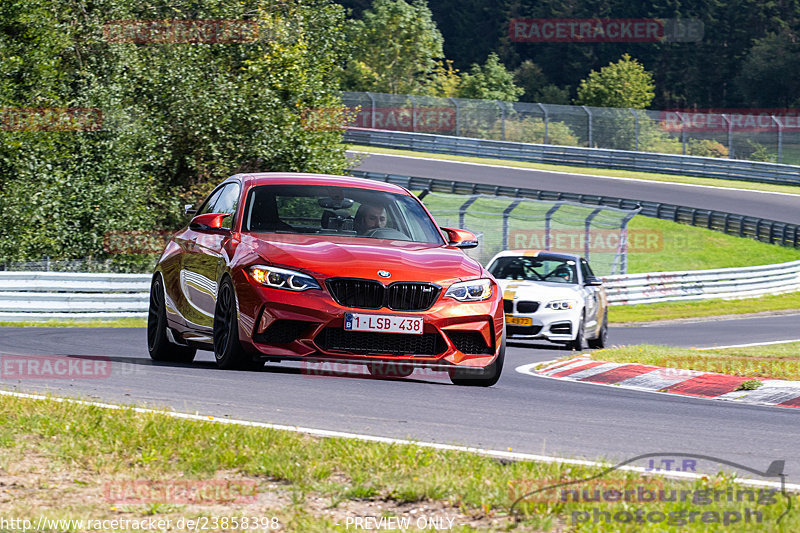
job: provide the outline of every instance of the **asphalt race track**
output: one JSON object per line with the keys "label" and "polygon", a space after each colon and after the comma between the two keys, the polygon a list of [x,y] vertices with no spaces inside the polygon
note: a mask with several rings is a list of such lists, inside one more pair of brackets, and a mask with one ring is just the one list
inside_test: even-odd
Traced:
{"label": "asphalt race track", "polygon": [[[385,380],[368,378],[361,366],[331,368],[333,376],[310,375],[320,367],[305,368],[298,363],[270,364],[258,372],[216,370],[211,352],[200,352],[192,365],[152,363],[146,351],[146,334],[144,328],[1,328],[0,349],[4,365],[11,355],[36,355],[86,359],[101,356],[110,361],[110,372],[96,377],[72,379],[0,379],[2,389],[93,399],[114,403],[141,404],[215,416],[419,440],[566,457],[622,459],[643,453],[682,451],[715,456],[764,470],[771,460],[787,459],[787,473],[796,473],[800,460],[800,413],[796,409],[754,406],[551,380],[524,375],[513,370],[520,365],[562,357],[568,352],[547,343],[510,342],[503,376],[495,387],[484,389],[452,386],[445,375],[416,373],[409,379]],[[713,346],[712,338],[731,344],[795,338],[799,314],[703,323],[664,325],[641,328],[610,328],[610,341],[615,344],[666,343],[682,346]]]}
{"label": "asphalt race track", "polygon": [[[610,196],[675,204],[705,209],[710,209],[798,224],[800,224],[800,196],[796,195],[698,186],[628,179],[621,179],[509,167],[504,167],[403,156],[376,154],[365,154],[357,170],[431,178],[443,179],[515,187]],[[731,186],[736,188],[737,182],[731,181]]]}
{"label": "asphalt race track", "polygon": [[[509,342],[504,373],[497,386],[485,389],[453,386],[444,374],[416,372],[409,379],[385,380],[368,378],[362,366],[309,368],[297,363],[270,364],[258,372],[216,370],[211,352],[199,352],[194,364],[154,364],[147,355],[145,329],[105,328],[0,328],[0,388],[172,409],[184,412],[333,430],[564,457],[615,460],[646,453],[681,452],[715,456],[763,470],[775,459],[785,459],[789,484],[800,480],[800,410],[748,405],[538,378],[515,372],[516,366],[559,358],[568,352],[547,343]],[[766,217],[789,222],[800,222],[800,198],[783,195],[612,179],[378,155],[366,156],[360,168],[381,172],[655,200]],[[639,327],[611,327],[610,344],[663,344],[700,347],[798,339],[800,314]],[[9,379],[5,366],[16,355],[49,356],[81,360],[103,357],[111,371],[102,375],[69,379]],[[317,375],[322,370],[334,375]]]}

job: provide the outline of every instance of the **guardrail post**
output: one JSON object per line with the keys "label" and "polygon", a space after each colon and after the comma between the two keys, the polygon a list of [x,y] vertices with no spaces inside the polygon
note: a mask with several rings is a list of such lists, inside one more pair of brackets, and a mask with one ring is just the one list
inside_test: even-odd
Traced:
{"label": "guardrail post", "polygon": [[456,112],[456,129],[455,134],[456,136],[460,136],[460,107],[458,101],[453,98],[454,97],[449,97],[449,99],[454,105]]}
{"label": "guardrail post", "polygon": [[581,106],[588,116],[588,147],[592,149],[593,143],[593,117],[591,112],[588,107],[584,105],[585,106]]}
{"label": "guardrail post", "polygon": [[371,124],[370,128],[375,130],[375,99],[371,93],[369,92],[364,93],[370,98],[371,102],[371,109],[370,113],[371,119]]}
{"label": "guardrail post", "polygon": [[633,108],[628,108],[634,116],[635,121],[634,125],[635,141],[634,151],[639,151],[639,121],[637,112]]}
{"label": "guardrail post", "polygon": [[500,101],[496,100],[495,99],[495,103],[498,107],[500,111],[501,115],[502,140],[505,141],[506,139],[506,131],[505,114],[505,110]]}
{"label": "guardrail post", "polygon": [[550,251],[551,239],[551,220],[554,213],[561,207],[562,203],[560,202],[556,202],[553,207],[549,209],[546,213],[545,218],[545,249]]}
{"label": "guardrail post", "polygon": [[544,140],[543,144],[549,144],[548,125],[549,127],[549,115],[547,109],[540,103],[535,104],[542,110],[544,117]]}
{"label": "guardrail post", "polygon": [[503,249],[505,250],[509,248],[508,244],[509,230],[509,220],[511,211],[517,207],[522,201],[522,199],[520,199],[512,202],[503,212]]}
{"label": "guardrail post", "polygon": [[734,149],[732,141],[732,122],[730,118],[726,113],[721,115],[726,122],[727,126],[728,144],[729,154],[728,158],[730,159],[734,157]]}
{"label": "guardrail post", "polygon": [[772,120],[776,123],[778,127],[777,150],[777,161],[779,164],[782,160],[782,153],[783,127],[782,123],[778,119],[778,118],[773,115],[771,115]]}
{"label": "guardrail post", "polygon": [[413,95],[408,95],[412,102],[412,131],[416,133],[417,106],[417,104],[416,100]]}
{"label": "guardrail post", "polygon": [[590,249],[590,239],[591,235],[590,230],[591,223],[594,217],[596,217],[603,209],[602,207],[594,210],[586,217],[585,222],[584,249],[585,253],[584,256],[587,261],[589,261]]}
{"label": "guardrail post", "polygon": [[466,212],[471,205],[481,196],[479,195],[472,195],[469,199],[462,204],[459,209],[459,229],[465,229],[465,218]]}
{"label": "guardrail post", "polygon": [[686,155],[687,141],[686,120],[682,114],[676,111],[676,115],[681,119],[682,131],[681,135],[682,141],[682,155]]}

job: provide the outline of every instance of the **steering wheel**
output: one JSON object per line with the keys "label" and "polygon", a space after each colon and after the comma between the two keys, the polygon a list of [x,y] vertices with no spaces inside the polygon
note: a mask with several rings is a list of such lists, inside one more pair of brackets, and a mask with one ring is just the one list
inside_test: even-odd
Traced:
{"label": "steering wheel", "polygon": [[370,229],[365,235],[366,237],[375,238],[385,239],[390,240],[409,240],[408,236],[404,233],[398,230],[391,228],[384,227],[384,228],[379,227]]}

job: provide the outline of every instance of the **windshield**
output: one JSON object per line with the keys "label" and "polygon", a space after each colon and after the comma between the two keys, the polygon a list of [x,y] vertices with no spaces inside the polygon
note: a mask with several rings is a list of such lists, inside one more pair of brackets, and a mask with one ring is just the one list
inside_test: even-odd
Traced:
{"label": "windshield", "polygon": [[526,280],[573,284],[577,284],[576,264],[575,260],[547,256],[543,257],[509,256],[497,258],[488,268],[489,272],[497,279]]}
{"label": "windshield", "polygon": [[434,222],[415,198],[405,195],[360,188],[284,184],[256,186],[249,192],[242,231],[332,235],[445,244]]}

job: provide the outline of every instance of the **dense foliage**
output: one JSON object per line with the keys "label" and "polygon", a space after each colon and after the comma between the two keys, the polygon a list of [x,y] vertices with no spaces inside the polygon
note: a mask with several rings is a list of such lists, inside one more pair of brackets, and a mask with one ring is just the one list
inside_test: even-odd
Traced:
{"label": "dense foliage", "polygon": [[[752,0],[725,0],[638,2],[627,0],[584,0],[578,3],[559,0],[438,0],[429,2],[434,20],[444,39],[444,56],[453,61],[455,68],[464,71],[474,63],[482,64],[491,52],[497,52],[502,63],[517,74],[517,84],[527,90],[522,100],[565,104],[564,91],[574,100],[580,82],[592,71],[619,60],[626,52],[654,74],[655,94],[652,107],[658,109],[678,107],[697,108],[780,107],[800,105],[796,73],[800,68],[800,55],[796,49],[800,40],[800,1],[764,2]],[[594,18],[616,18],[696,19],[704,24],[704,36],[700,42],[620,43],[516,43],[509,39],[509,21],[513,18]],[[370,4],[370,0],[340,0],[340,4],[352,9],[352,17],[358,17]],[[531,68],[527,61],[538,66],[542,74],[531,81]]]}
{"label": "dense foliage", "polygon": [[[102,114],[102,128],[86,131],[48,131],[4,125],[0,133],[0,217],[4,238],[0,240],[0,262],[42,258],[106,257],[108,232],[173,228],[180,222],[180,205],[193,201],[230,174],[245,171],[343,171],[346,161],[338,129],[308,127],[307,116],[315,110],[335,108],[340,102],[332,74],[341,62],[344,33],[344,9],[326,0],[277,2],[259,0],[245,2],[148,0],[137,4],[123,0],[78,0],[71,2],[36,0],[4,0],[0,5],[0,107],[5,110],[57,108],[97,108]],[[202,39],[198,42],[148,40],[136,43],[110,37],[108,21],[154,21],[175,19],[249,21],[258,31],[237,39]]]}

